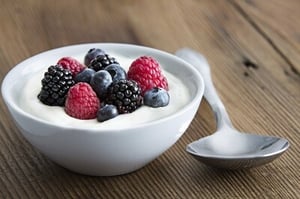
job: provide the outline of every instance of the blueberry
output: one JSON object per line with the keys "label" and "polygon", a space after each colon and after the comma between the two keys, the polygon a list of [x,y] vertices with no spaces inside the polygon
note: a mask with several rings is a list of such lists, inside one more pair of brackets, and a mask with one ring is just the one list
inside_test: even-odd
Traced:
{"label": "blueberry", "polygon": [[103,99],[105,97],[106,91],[108,87],[112,82],[112,78],[108,71],[102,70],[100,70],[95,73],[90,82],[90,84],[100,99]]}
{"label": "blueberry", "polygon": [[98,110],[97,115],[97,120],[100,122],[102,122],[113,118],[117,116],[118,115],[118,111],[116,106],[108,104],[104,106]]}
{"label": "blueberry", "polygon": [[108,71],[111,74],[113,81],[117,81],[122,79],[126,79],[127,78],[126,71],[118,64],[111,64],[107,66],[104,70]]}
{"label": "blueberry", "polygon": [[146,92],[144,95],[144,104],[154,108],[167,106],[169,103],[170,97],[167,91],[164,89],[156,87],[154,87],[154,88],[147,91]]}
{"label": "blueberry", "polygon": [[84,58],[84,63],[87,67],[89,65],[91,61],[99,55],[104,55],[105,53],[102,49],[96,48],[91,48],[87,53]]}
{"label": "blueberry", "polygon": [[83,82],[90,83],[90,82],[92,78],[95,73],[95,71],[94,70],[89,68],[85,68],[85,69],[76,75],[74,81],[75,79],[76,84],[78,82]]}

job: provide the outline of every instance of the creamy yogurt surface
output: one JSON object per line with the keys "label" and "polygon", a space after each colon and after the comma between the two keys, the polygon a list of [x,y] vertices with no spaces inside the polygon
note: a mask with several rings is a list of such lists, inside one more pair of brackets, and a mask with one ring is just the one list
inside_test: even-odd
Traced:
{"label": "creamy yogurt surface", "polygon": [[[154,108],[144,105],[131,113],[125,114],[121,114],[114,118],[103,122],[98,122],[97,119],[83,120],[74,118],[66,114],[63,107],[53,106],[48,106],[40,102],[37,96],[41,89],[41,81],[44,75],[47,70],[48,66],[45,66],[42,70],[37,72],[27,80],[20,96],[20,106],[27,112],[39,118],[52,123],[62,125],[68,127],[84,127],[102,129],[118,129],[127,128],[135,125],[142,124],[160,119],[173,114],[186,105],[187,105],[190,100],[190,94],[188,89],[183,82],[172,74],[164,70],[163,73],[166,77],[168,81],[169,87],[170,102],[166,107]],[[127,58],[119,54],[113,53],[109,53],[111,56],[115,57],[122,67],[127,71],[130,65],[134,59]],[[81,55],[72,57],[83,63],[83,59],[84,55]]]}

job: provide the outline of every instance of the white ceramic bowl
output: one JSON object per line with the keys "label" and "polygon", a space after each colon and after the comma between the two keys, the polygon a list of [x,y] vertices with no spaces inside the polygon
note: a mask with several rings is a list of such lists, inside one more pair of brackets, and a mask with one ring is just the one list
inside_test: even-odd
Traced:
{"label": "white ceramic bowl", "polygon": [[[26,60],[17,65],[7,74],[2,83],[2,96],[17,126],[25,138],[35,147],[54,162],[66,168],[79,173],[98,176],[108,176],[124,174],[134,171],[141,168],[156,158],[168,149],[181,137],[188,127],[197,111],[204,92],[204,85],[200,74],[192,66],[173,55],[162,51],[146,47],[126,44],[106,43],[90,43],[70,46],[59,48],[41,53]],[[142,55],[149,55],[154,57],[163,65],[163,69],[169,72],[182,80],[189,89],[190,97],[190,101],[174,114],[165,117],[158,120],[149,122],[145,124],[137,124],[129,127],[104,130],[99,130],[96,128],[89,128],[85,126],[80,128],[54,124],[29,113],[23,110],[19,102],[22,89],[25,83],[26,79],[46,65],[45,60],[50,61],[55,64],[58,59],[64,56],[83,55],[91,48],[100,48],[108,51],[113,51],[131,57],[138,57]]]}

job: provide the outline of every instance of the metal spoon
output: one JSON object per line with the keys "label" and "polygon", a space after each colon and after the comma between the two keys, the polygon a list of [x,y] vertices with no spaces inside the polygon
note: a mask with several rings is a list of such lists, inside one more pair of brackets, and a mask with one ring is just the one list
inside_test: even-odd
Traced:
{"label": "metal spoon", "polygon": [[234,129],[225,108],[218,95],[211,80],[210,69],[206,59],[200,54],[190,49],[185,48],[177,51],[176,55],[194,66],[201,73],[204,80],[205,86],[204,96],[212,108],[214,112],[217,124],[217,131],[211,135],[200,139],[189,144],[186,149],[193,157],[210,166],[227,169],[239,169],[255,167],[268,163],[272,161],[288,149],[289,143],[286,139],[270,136],[265,136],[252,134],[242,133]]}

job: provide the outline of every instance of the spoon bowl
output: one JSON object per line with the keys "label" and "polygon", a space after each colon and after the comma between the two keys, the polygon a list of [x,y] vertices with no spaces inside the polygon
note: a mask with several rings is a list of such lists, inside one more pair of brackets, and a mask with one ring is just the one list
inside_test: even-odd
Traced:
{"label": "spoon bowl", "polygon": [[198,160],[210,166],[227,169],[238,169],[256,167],[271,162],[288,149],[289,143],[286,139],[272,136],[266,136],[239,132],[233,127],[225,108],[218,95],[211,80],[210,69],[206,59],[200,54],[190,49],[185,48],[176,52],[176,55],[194,66],[201,73],[204,80],[205,86],[204,96],[211,106],[216,118],[217,124],[217,131],[211,135],[200,139],[189,144],[186,149],[188,153],[189,153]]}
{"label": "spoon bowl", "polygon": [[288,148],[288,143],[286,139],[276,137],[268,136],[263,136],[254,134],[242,133],[237,132],[233,133],[231,131],[237,131],[234,129],[230,129],[230,131],[223,132],[217,132],[212,135],[193,142],[188,145],[186,149],[192,155],[197,159],[205,163],[214,167],[230,169],[236,169],[254,167],[262,165],[268,163],[272,161],[284,152]]}

